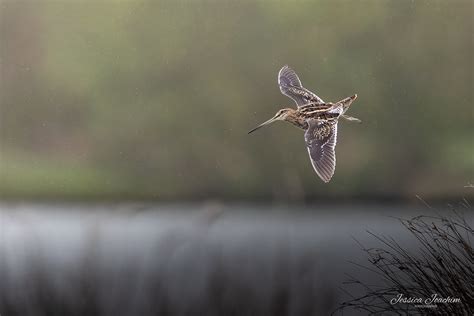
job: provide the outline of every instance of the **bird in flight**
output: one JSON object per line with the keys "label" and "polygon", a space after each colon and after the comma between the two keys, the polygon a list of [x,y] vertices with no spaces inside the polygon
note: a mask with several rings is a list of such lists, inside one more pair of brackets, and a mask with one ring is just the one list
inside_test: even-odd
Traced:
{"label": "bird in flight", "polygon": [[315,171],[322,180],[326,183],[330,181],[334,173],[336,164],[335,148],[337,141],[337,133],[338,119],[341,117],[349,121],[362,122],[358,119],[345,114],[353,101],[357,98],[357,94],[343,99],[335,103],[329,102],[325,102],[314,93],[303,87],[299,78],[295,72],[289,66],[285,66],[279,71],[278,78],[278,82],[281,92],[293,100],[296,104],[298,108],[285,108],[278,111],[274,117],[261,124],[248,132],[249,134],[260,128],[276,121],[286,121],[305,131],[305,141],[312,165]]}

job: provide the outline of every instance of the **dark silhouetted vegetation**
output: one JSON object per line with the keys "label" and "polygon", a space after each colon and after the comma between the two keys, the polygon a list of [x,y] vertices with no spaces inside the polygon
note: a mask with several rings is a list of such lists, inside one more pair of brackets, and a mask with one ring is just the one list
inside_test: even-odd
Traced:
{"label": "dark silhouetted vegetation", "polygon": [[[474,252],[473,245],[474,231],[472,225],[461,212],[454,210],[450,215],[428,216],[419,216],[408,220],[400,219],[402,224],[416,239],[419,245],[419,251],[408,250],[406,245],[399,244],[395,238],[369,232],[382,246],[378,248],[362,248],[369,256],[370,266],[362,268],[369,269],[384,282],[375,285],[353,278],[347,282],[350,286],[345,287],[346,293],[352,297],[341,305],[341,309],[355,309],[364,311],[371,315],[474,315]],[[460,298],[460,303],[425,303],[425,299],[430,298],[435,294],[440,298]],[[391,300],[401,294],[407,298],[423,298],[423,303],[403,303],[391,304]],[[436,307],[420,307],[416,305],[436,305]],[[462,211],[472,211],[471,207],[466,204],[467,209]]]}

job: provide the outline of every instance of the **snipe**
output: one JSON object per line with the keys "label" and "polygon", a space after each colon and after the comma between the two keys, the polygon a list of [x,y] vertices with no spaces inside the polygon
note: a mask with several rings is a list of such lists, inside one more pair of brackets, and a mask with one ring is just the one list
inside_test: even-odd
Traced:
{"label": "snipe", "polygon": [[341,100],[335,103],[326,103],[314,93],[303,87],[299,78],[295,72],[288,66],[284,66],[279,72],[278,77],[278,82],[281,92],[293,100],[297,104],[297,109],[289,108],[285,108],[278,111],[274,117],[251,130],[249,134],[258,129],[273,122],[280,120],[289,122],[301,129],[305,131],[304,137],[313,168],[320,178],[326,183],[330,181],[334,173],[336,164],[335,148],[337,141],[337,124],[340,117],[350,121],[361,122],[359,119],[345,115],[352,102],[357,98],[356,94]]}

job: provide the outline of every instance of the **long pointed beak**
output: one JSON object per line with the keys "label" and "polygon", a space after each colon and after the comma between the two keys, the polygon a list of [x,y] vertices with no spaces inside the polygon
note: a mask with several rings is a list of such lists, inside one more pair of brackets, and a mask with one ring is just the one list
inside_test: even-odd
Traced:
{"label": "long pointed beak", "polygon": [[248,134],[249,134],[261,128],[262,127],[272,123],[272,122],[276,121],[275,117],[273,118],[272,118],[261,124],[256,127],[248,132]]}

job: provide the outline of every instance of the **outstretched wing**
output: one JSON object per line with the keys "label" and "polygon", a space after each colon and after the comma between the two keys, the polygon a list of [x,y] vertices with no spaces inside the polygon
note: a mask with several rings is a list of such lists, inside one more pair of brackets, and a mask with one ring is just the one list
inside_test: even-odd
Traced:
{"label": "outstretched wing", "polygon": [[309,126],[305,134],[305,140],[306,144],[313,168],[321,179],[326,183],[330,181],[334,173],[336,164],[335,148],[337,141],[337,121],[329,122],[323,122],[315,120],[308,121]]}
{"label": "outstretched wing", "polygon": [[278,81],[281,92],[285,95],[289,97],[296,103],[298,107],[312,102],[319,103],[324,103],[324,101],[315,94],[308,90],[303,87],[299,78],[295,72],[291,68],[286,65],[279,72],[278,77]]}

